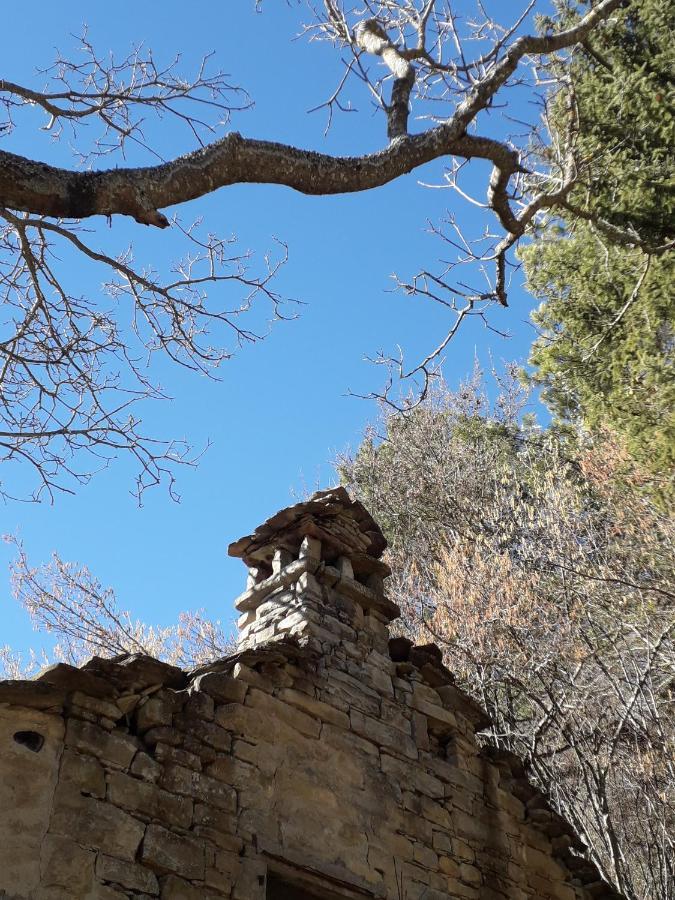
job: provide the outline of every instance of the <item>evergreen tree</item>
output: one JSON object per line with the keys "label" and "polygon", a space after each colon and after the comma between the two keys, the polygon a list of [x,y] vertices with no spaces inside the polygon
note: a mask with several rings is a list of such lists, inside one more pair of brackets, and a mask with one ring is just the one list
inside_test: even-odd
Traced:
{"label": "evergreen tree", "polygon": [[608,28],[582,46],[569,70],[571,88],[563,88],[551,105],[552,145],[564,140],[570,97],[576,106],[575,155],[584,177],[568,196],[565,221],[551,218],[523,254],[529,290],[543,302],[533,317],[540,333],[532,348],[533,380],[543,387],[543,397],[560,419],[580,422],[593,431],[606,428],[616,432],[630,453],[656,475],[667,478],[675,467],[675,387],[672,374],[675,343],[675,301],[672,246],[675,235],[675,183],[672,148],[675,143],[675,116],[673,110],[675,8],[658,0],[627,2]]}

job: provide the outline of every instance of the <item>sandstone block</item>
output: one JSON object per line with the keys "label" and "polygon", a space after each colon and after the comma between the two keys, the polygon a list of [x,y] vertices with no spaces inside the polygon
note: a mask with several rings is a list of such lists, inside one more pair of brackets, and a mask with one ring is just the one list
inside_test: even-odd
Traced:
{"label": "sandstone block", "polygon": [[206,770],[208,775],[236,788],[249,788],[255,786],[260,780],[261,774],[255,767],[232,756],[221,756],[209,765]]}
{"label": "sandstone block", "polygon": [[252,687],[246,698],[245,705],[251,707],[261,714],[282,721],[291,728],[310,738],[318,738],[321,730],[321,723],[317,719],[286,703]]}
{"label": "sandstone block", "polygon": [[148,826],[141,849],[141,860],[143,864],[149,867],[159,874],[173,873],[189,880],[204,879],[205,865],[204,845],[202,841],[186,835],[180,835],[170,831],[158,825],[153,824]]}
{"label": "sandstone block", "polygon": [[148,894],[155,895],[159,893],[159,885],[155,874],[149,869],[135,863],[114,858],[103,853],[99,853],[96,863],[96,876],[103,881],[112,882],[126,888]]}
{"label": "sandstone block", "polygon": [[416,694],[413,694],[413,707],[420,713],[426,716],[429,730],[438,734],[445,735],[457,730],[457,723],[455,715],[449,710],[444,709],[439,702],[435,704],[430,703]]}
{"label": "sandstone block", "polygon": [[[7,708],[0,706],[0,811],[0,889],[4,889],[9,895],[28,896],[39,882],[39,867],[34,864],[39,859],[41,847],[48,826],[52,799],[57,780],[64,728],[62,717],[31,709]],[[15,734],[20,731],[36,732],[44,742],[39,752],[35,753],[15,740]]]}
{"label": "sandstone block", "polygon": [[164,743],[165,745],[179,747],[184,743],[184,735],[181,730],[170,725],[158,725],[150,727],[144,734],[143,739],[144,743],[149,747],[153,747],[160,742]]}
{"label": "sandstone block", "polygon": [[85,896],[89,891],[93,882],[96,853],[92,850],[85,849],[69,837],[50,834],[46,834],[40,856],[40,869],[44,886],[49,887],[57,886],[71,891],[74,896]]}
{"label": "sandstone block", "polygon": [[87,896],[87,900],[128,900],[129,895],[125,892],[119,891],[110,886],[102,884],[97,884]]}
{"label": "sandstone block", "polygon": [[243,702],[248,686],[245,682],[222,673],[208,672],[195,678],[194,686],[195,690],[204,692],[214,699],[217,703],[239,703]]}
{"label": "sandstone block", "polygon": [[231,746],[231,736],[227,731],[214,722],[206,721],[195,715],[185,712],[174,717],[174,723],[176,727],[187,733],[193,738],[217,750],[224,751],[229,751]]}
{"label": "sandstone block", "polygon": [[277,695],[278,699],[301,710],[309,715],[343,728],[348,729],[350,725],[348,714],[314,697],[290,688],[280,689]]}
{"label": "sandstone block", "polygon": [[412,759],[417,759],[418,755],[417,749],[410,736],[376,719],[363,715],[359,710],[352,710],[350,714],[351,727],[354,732],[381,747],[387,748],[391,752],[400,754]]}
{"label": "sandstone block", "polygon": [[413,858],[415,862],[429,869],[436,870],[438,867],[439,862],[437,854],[433,850],[421,843],[416,843],[414,846]]}
{"label": "sandstone block", "polygon": [[236,809],[236,791],[230,786],[210,776],[179,766],[168,766],[160,782],[161,786],[173,793],[197,800],[233,813]]}
{"label": "sandstone block", "polygon": [[51,819],[50,832],[70,837],[82,845],[93,849],[104,848],[111,855],[127,860],[133,860],[142,838],[145,828],[144,824],[126,813],[105,802],[90,797],[81,797],[77,799],[71,797],[69,802],[57,802]]}
{"label": "sandstone block", "polygon": [[106,787],[105,772],[103,767],[95,757],[81,754],[71,750],[65,749],[62,754],[59,772],[59,780],[61,784],[70,784],[76,787],[80,792],[100,799],[105,797]]}
{"label": "sandstone block", "polygon": [[220,897],[229,895],[218,893],[217,895],[210,891],[205,893],[204,887],[192,884],[190,882],[171,874],[161,879],[161,900],[211,900],[211,898],[216,896]]}
{"label": "sandstone block", "polygon": [[197,770],[201,770],[202,766],[202,760],[200,756],[190,751],[158,742],[154,750],[155,759],[162,763],[172,763]]}
{"label": "sandstone block", "polygon": [[174,709],[173,711],[173,705],[165,695],[159,694],[148,698],[140,705],[136,708],[135,717],[137,731],[142,734],[152,728],[159,726],[171,726]]}
{"label": "sandstone block", "polygon": [[352,731],[345,731],[344,729],[325,723],[322,728],[321,737],[328,745],[348,754],[353,754],[357,753],[362,756],[375,758],[379,756],[379,750],[371,741],[361,737]]}
{"label": "sandstone block", "polygon": [[167,824],[185,828],[190,826],[192,819],[192,802],[190,798],[177,796],[156,786],[121,773],[112,773],[108,778],[108,800],[115,805],[139,813]]}
{"label": "sandstone block", "polygon": [[141,751],[139,751],[134,758],[130,770],[132,774],[153,783],[157,781],[161,773],[162,769],[160,765],[149,755]]}
{"label": "sandstone block", "polygon": [[214,700],[208,693],[194,690],[192,690],[185,706],[185,714],[207,721],[212,721],[214,716]]}
{"label": "sandstone block", "polygon": [[122,712],[118,705],[114,702],[95,697],[90,696],[80,691],[74,691],[69,697],[69,704],[92,712],[98,716],[102,716],[115,722],[121,718]]}
{"label": "sandstone block", "polygon": [[476,866],[464,862],[460,864],[460,874],[459,876],[462,881],[468,884],[476,886],[481,884],[482,878],[481,873]]}
{"label": "sandstone block", "polygon": [[93,724],[75,719],[69,719],[67,724],[65,740],[66,746],[83,753],[92,755],[113,766],[123,769],[128,768],[139,747],[137,741],[132,737],[116,732],[111,733]]}

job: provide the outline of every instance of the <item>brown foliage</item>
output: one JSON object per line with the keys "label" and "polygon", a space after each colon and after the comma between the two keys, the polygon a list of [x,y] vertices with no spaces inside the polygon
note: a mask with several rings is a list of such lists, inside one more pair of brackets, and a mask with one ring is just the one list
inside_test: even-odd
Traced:
{"label": "brown foliage", "polygon": [[675,533],[672,519],[652,504],[616,446],[609,441],[586,448],[570,437],[519,422],[519,397],[516,382],[506,383],[492,411],[478,375],[456,395],[438,387],[431,399],[406,416],[389,413],[355,455],[341,460],[342,479],[369,505],[391,542],[392,596],[404,609],[404,628],[418,641],[434,640],[444,648],[446,663],[488,710],[494,723],[485,739],[515,751],[586,842],[590,856],[628,898],[671,898],[674,890],[675,750],[672,687],[675,670],[673,548]]}

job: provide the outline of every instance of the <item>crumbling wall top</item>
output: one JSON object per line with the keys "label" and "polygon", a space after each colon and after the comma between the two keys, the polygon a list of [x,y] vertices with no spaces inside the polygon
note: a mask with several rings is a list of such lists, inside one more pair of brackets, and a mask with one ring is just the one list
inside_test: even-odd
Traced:
{"label": "crumbling wall top", "polygon": [[360,502],[351,499],[344,487],[340,486],[313,494],[308,500],[281,510],[262,524],[251,533],[230,544],[228,551],[230,556],[242,558],[246,565],[253,567],[271,563],[276,548],[284,547],[296,556],[303,538],[309,535],[320,540],[325,548],[331,548],[335,554],[350,557],[368,557],[374,560],[379,560],[388,544],[378,525]]}

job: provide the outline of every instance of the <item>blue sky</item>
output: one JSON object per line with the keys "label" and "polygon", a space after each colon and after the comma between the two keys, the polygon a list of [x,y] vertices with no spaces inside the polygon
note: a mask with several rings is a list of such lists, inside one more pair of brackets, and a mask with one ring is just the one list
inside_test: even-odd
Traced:
{"label": "blue sky", "polygon": [[[297,321],[276,323],[267,341],[244,349],[220,369],[218,383],[163,365],[158,374],[173,400],[143,411],[147,428],[160,436],[187,437],[198,447],[212,442],[197,468],[179,473],[180,504],[172,502],[162,488],[148,493],[140,510],[130,493],[133,471],[124,459],[113,464],[73,496],[58,496],[54,505],[9,504],[0,508],[0,532],[17,534],[34,564],[47,560],[51,551],[88,565],[103,583],[115,587],[122,606],[146,621],[168,624],[181,609],[200,608],[228,623],[233,614],[232,600],[243,587],[245,573],[239,561],[227,559],[226,545],[304,491],[327,485],[335,478],[330,461],[336,451],[358,444],[365,425],[377,412],[372,404],[347,396],[348,389],[362,394],[381,387],[383,374],[363,358],[402,345],[409,360],[425,355],[448,326],[443,310],[391,292],[391,273],[409,276],[423,266],[433,267],[442,247],[426,231],[426,219],[437,220],[449,207],[469,230],[479,233],[485,224],[479,211],[448,192],[421,188],[419,181],[439,181],[442,170],[437,164],[369,194],[310,199],[278,187],[247,185],[225,189],[179,210],[184,222],[201,215],[212,230],[237,234],[241,248],[264,252],[277,236],[288,243],[290,258],[276,285],[285,294],[303,300]],[[205,52],[215,51],[214,62],[250,91],[256,107],[235,117],[233,126],[245,134],[343,153],[367,152],[383,145],[384,123],[363,104],[358,115],[343,116],[325,140],[323,113],[306,114],[330,93],[340,73],[340,61],[331,46],[296,40],[303,6],[267,0],[260,15],[249,0],[228,3],[184,2],[96,4],[66,1],[42,5],[36,22],[34,7],[13,6],[0,36],[4,78],[41,87],[35,68],[50,63],[56,46],[66,53],[86,22],[92,42],[102,51],[126,52],[132,42],[144,41],[161,61],[180,51],[188,71]],[[476,354],[482,362],[525,358],[533,333],[526,319],[534,303],[523,291],[513,291],[511,309],[495,313],[495,324],[512,332],[509,341],[498,338],[479,325],[466,327],[446,353],[445,377],[452,386],[468,374]],[[137,259],[166,266],[176,246],[172,235],[115,220],[110,229],[102,221],[89,241],[120,250],[133,239]],[[0,642],[22,649],[40,642],[12,599],[6,574],[11,552],[0,544]],[[30,112],[3,148],[70,166],[67,135],[58,145],[33,127],[43,120]],[[156,145],[166,158],[193,148],[188,136],[164,123],[152,130]],[[96,291],[97,273],[75,269],[66,274]],[[486,169],[475,165],[474,182],[484,193]]]}

